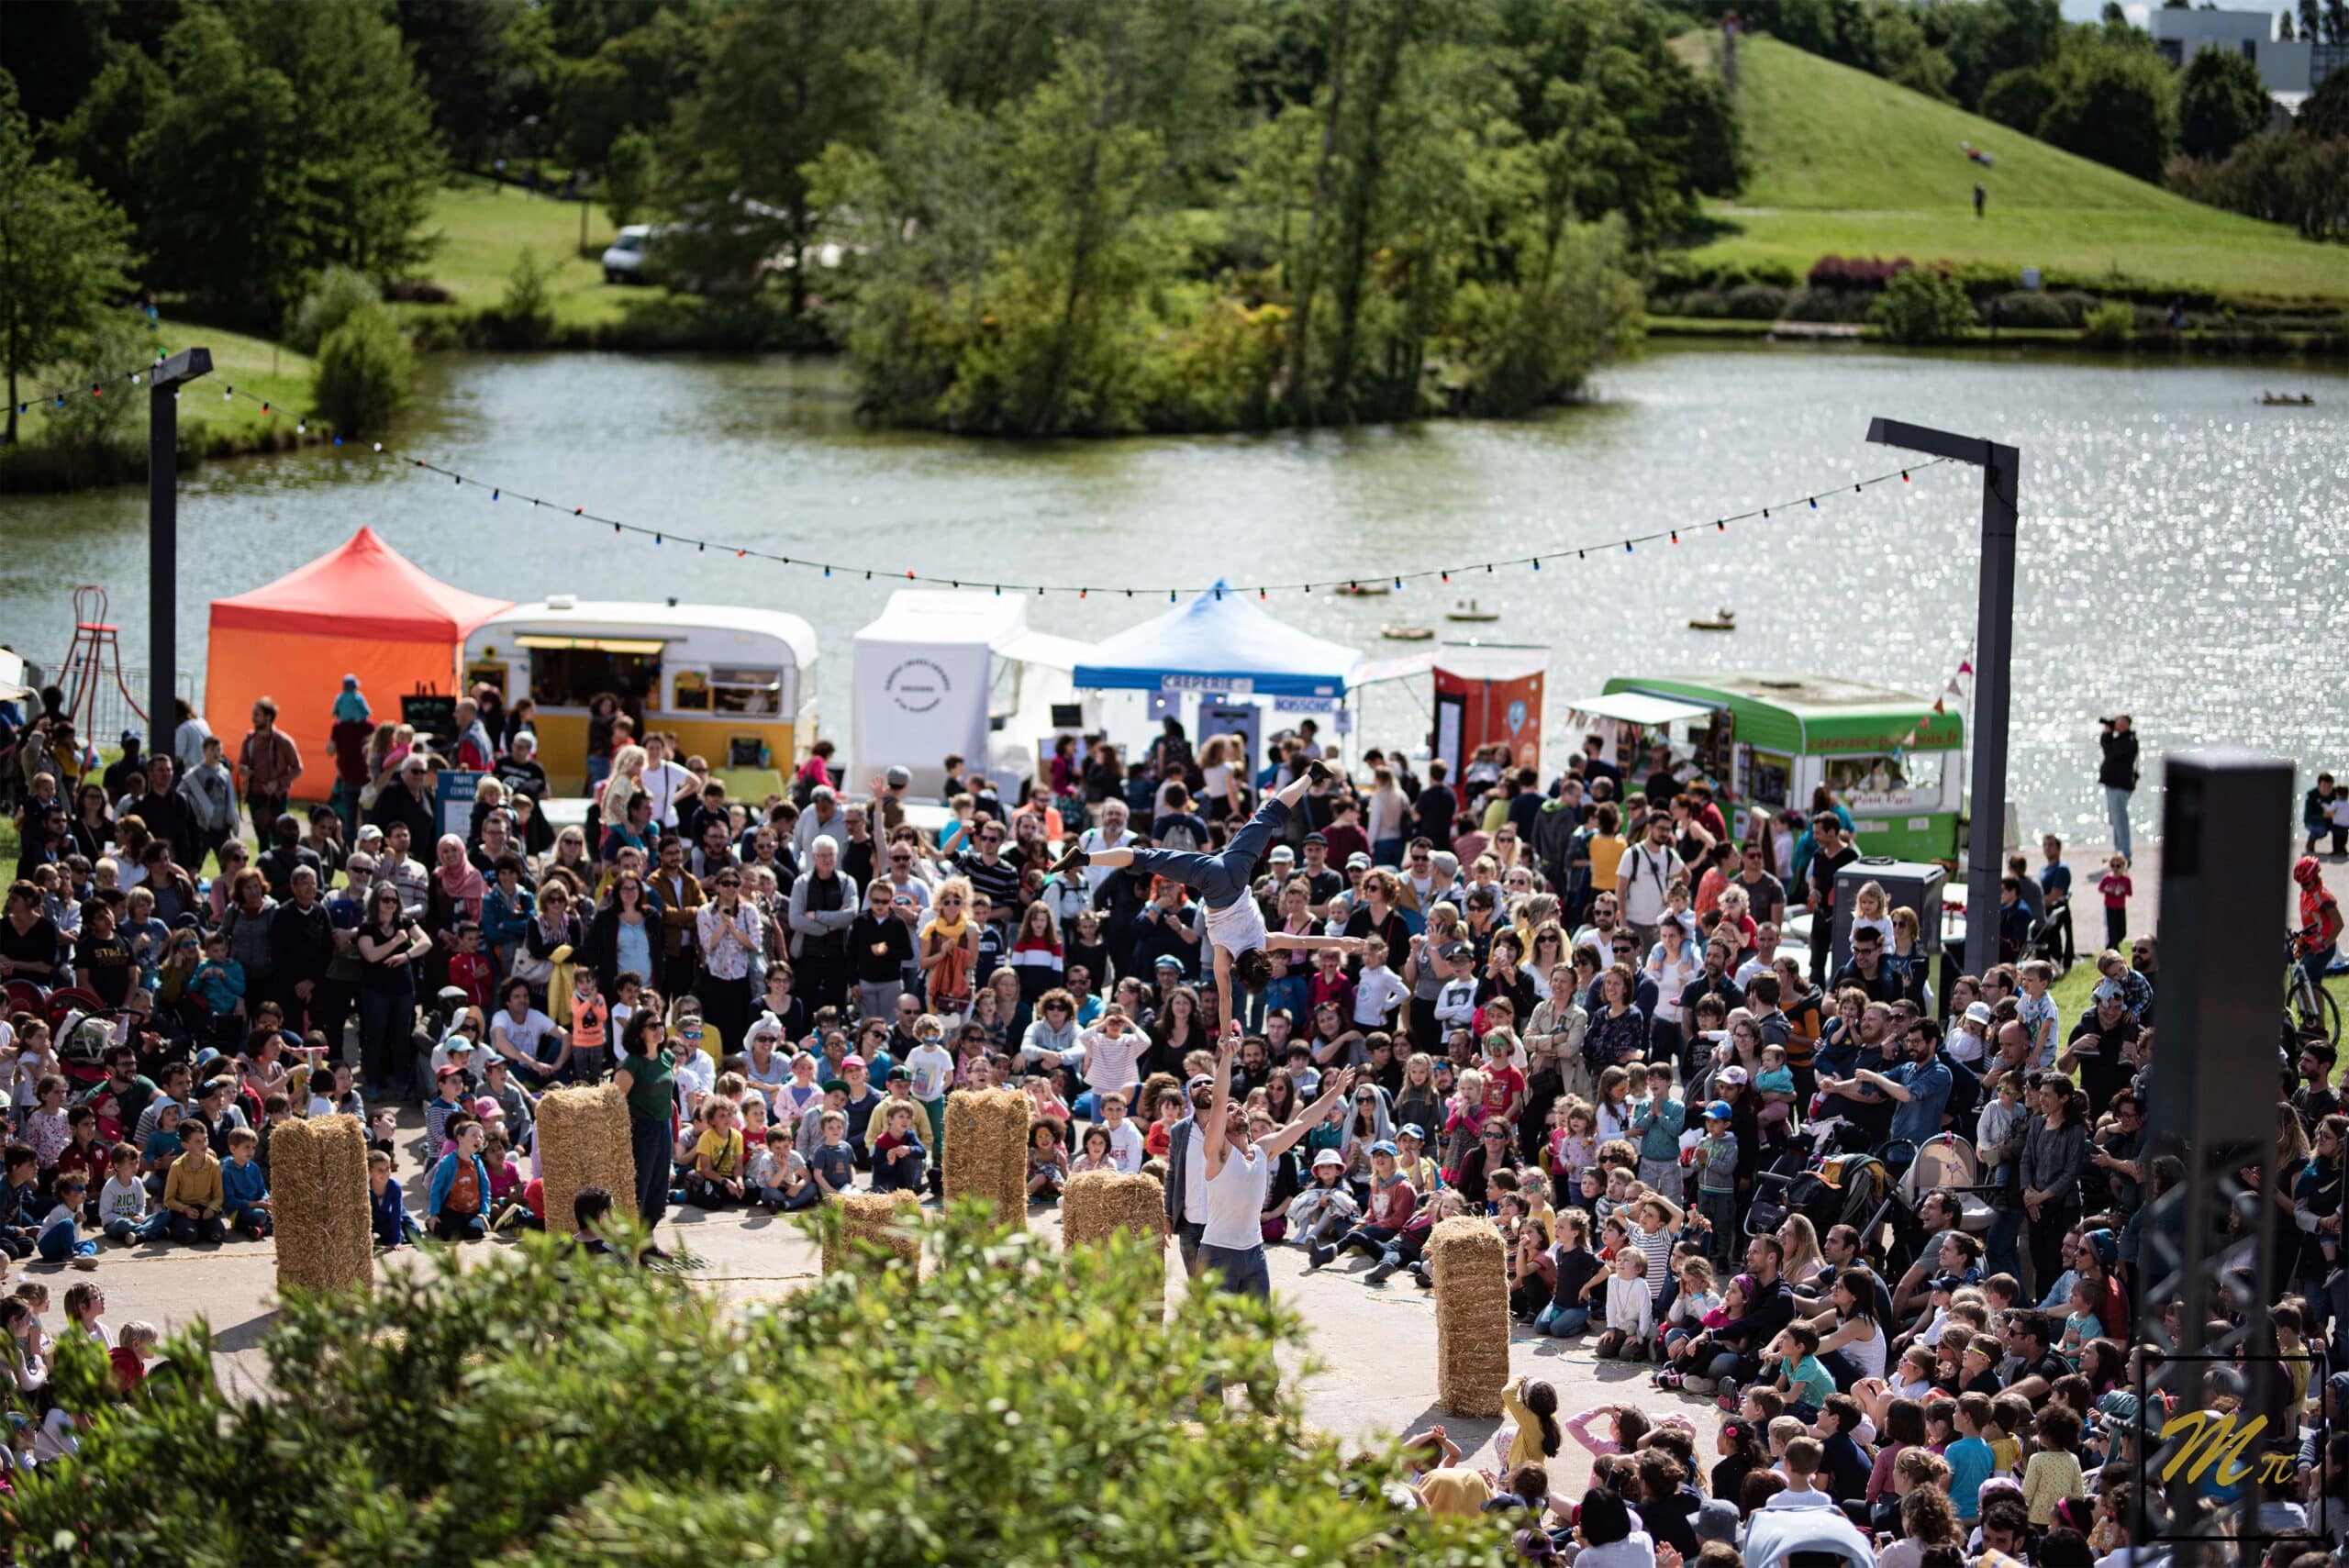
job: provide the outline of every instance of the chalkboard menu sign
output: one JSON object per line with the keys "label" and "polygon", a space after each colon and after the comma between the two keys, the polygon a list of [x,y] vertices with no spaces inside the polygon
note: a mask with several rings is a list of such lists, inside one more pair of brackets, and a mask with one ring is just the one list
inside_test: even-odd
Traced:
{"label": "chalkboard menu sign", "polygon": [[453,744],[455,734],[454,709],[458,699],[454,694],[412,693],[401,696],[401,721],[414,728],[420,744],[429,738],[444,744]]}

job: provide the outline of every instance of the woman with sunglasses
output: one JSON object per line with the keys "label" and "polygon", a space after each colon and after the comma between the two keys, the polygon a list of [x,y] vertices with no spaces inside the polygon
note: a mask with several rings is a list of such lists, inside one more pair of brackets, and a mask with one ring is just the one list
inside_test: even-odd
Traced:
{"label": "woman with sunglasses", "polygon": [[706,1020],[718,1030],[718,1038],[729,1042],[745,1040],[753,1015],[754,975],[765,953],[765,921],[756,905],[743,896],[743,873],[731,864],[719,867],[714,880],[714,896],[695,913],[700,965],[694,987]]}
{"label": "woman with sunglasses", "polygon": [[370,895],[355,942],[361,965],[358,993],[362,1071],[369,1095],[380,1102],[415,1097],[407,1082],[417,972],[421,961],[431,952],[432,944],[422,929],[404,914],[396,888],[380,883]]}
{"label": "woman with sunglasses", "polygon": [[551,854],[542,860],[539,873],[542,882],[551,871],[560,869],[567,873],[584,886],[593,886],[597,879],[587,851],[587,841],[584,828],[568,825],[555,835]]}
{"label": "woman with sunglasses", "polygon": [[930,1013],[956,1019],[969,1012],[975,985],[974,973],[980,946],[976,925],[966,917],[973,887],[965,877],[950,877],[938,886],[932,901],[933,917],[918,934],[916,959],[923,977]]}

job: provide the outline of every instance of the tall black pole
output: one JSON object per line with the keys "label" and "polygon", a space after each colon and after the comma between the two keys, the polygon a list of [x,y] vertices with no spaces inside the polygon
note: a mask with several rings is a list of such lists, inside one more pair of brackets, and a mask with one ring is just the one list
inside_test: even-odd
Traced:
{"label": "tall black pole", "polygon": [[155,367],[150,384],[150,434],[149,756],[172,754],[175,733],[177,550],[176,525],[177,467],[176,463],[177,399],[179,385],[210,373],[213,363],[207,348],[186,350]]}
{"label": "tall black pole", "polygon": [[1994,447],[1984,473],[1981,561],[1976,636],[1967,892],[1969,915],[1965,957],[1966,971],[1978,976],[1998,962],[1998,912],[2003,873],[2017,539],[2017,451],[2011,447]]}
{"label": "tall black pole", "polygon": [[1999,894],[2003,871],[2020,460],[2015,447],[1878,417],[1871,422],[1867,440],[1980,466],[1984,471],[1981,557],[1976,632],[1975,705],[1969,732],[1973,759],[1969,792],[1966,971],[1978,975],[1998,962]]}

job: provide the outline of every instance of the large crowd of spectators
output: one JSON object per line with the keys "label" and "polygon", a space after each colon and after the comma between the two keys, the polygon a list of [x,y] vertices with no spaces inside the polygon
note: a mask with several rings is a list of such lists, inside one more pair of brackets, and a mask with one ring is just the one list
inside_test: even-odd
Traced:
{"label": "large crowd of spectators", "polygon": [[[1998,964],[1960,975],[1913,911],[1837,874],[1857,856],[1851,814],[1823,791],[1808,810],[1746,815],[1687,758],[1619,755],[1594,736],[1550,779],[1490,749],[1454,778],[1378,751],[1311,784],[1253,887],[1269,931],[1356,938],[1358,947],[1274,955],[1269,984],[1230,999],[1243,1029],[1229,1091],[1268,1138],[1350,1073],[1341,1095],[1277,1156],[1261,1232],[1381,1289],[1400,1273],[1427,1284],[1426,1238],[1447,1214],[1487,1214],[1504,1232],[1518,1318],[1725,1413],[1714,1451],[1625,1405],[1560,1418],[1546,1386],[1513,1387],[1505,1463],[1464,1463],[1440,1429],[1413,1440],[1424,1506],[1526,1507],[1525,1554],[1576,1551],[1592,1566],[1750,1550],[1762,1515],[1819,1509],[1892,1568],[1953,1550],[2059,1562],[2154,1561],[2129,1545],[2145,1210],[2179,1172],[2146,1133],[2158,950],[2147,934],[2076,956],[2062,844],[2006,877]],[[88,1268],[110,1247],[208,1246],[271,1233],[268,1140],[286,1118],[351,1111],[371,1128],[378,1241],[466,1240],[542,1221],[532,1132],[538,1096],[553,1084],[617,1081],[630,1108],[640,1209],[807,1207],[853,1187],[936,1193],[950,1091],[1008,1085],[1032,1100],[1029,1195],[1047,1205],[1079,1171],[1166,1172],[1209,1096],[1215,971],[1199,906],[1176,884],[1102,867],[1052,872],[1057,847],[1213,849],[1322,751],[1308,720],[1253,771],[1220,736],[1195,749],[1175,722],[1141,756],[1066,740],[1039,779],[994,781],[950,757],[941,809],[912,799],[904,768],[849,781],[821,743],[780,792],[752,802],[612,705],[598,713],[584,824],[555,826],[528,705],[477,691],[440,738],[375,721],[350,682],[336,700],[335,798],[304,807],[306,767],[265,702],[232,747],[185,714],[171,754],[100,762],[54,716],[0,715],[22,848],[0,926],[0,1082],[9,1118],[0,1251]],[[2271,1310],[2308,1445],[2282,1479],[2208,1483],[2214,1503],[2253,1485],[2275,1535],[2328,1550],[2347,1525],[2330,1446],[2348,1382],[2349,1293],[2338,1270],[2344,1125],[2331,1041],[2309,1036],[2285,1075],[2275,1135],[2288,1203],[2266,1217],[2289,1288]],[[1549,1502],[1542,1465],[1565,1440],[1598,1457],[1598,1486],[1578,1503]],[[20,1390],[40,1386],[40,1332],[15,1296],[0,1303]],[[2302,861],[2307,952],[2331,962],[2341,916]],[[422,1106],[420,1205],[394,1180],[400,1103]],[[2065,1018],[2051,993],[2075,961],[2098,970],[2087,1006]],[[1198,1217],[1171,1179],[1168,1224],[1193,1254]],[[438,776],[462,764],[479,783],[451,820]],[[1849,958],[1830,962],[1836,898],[1848,895]]]}

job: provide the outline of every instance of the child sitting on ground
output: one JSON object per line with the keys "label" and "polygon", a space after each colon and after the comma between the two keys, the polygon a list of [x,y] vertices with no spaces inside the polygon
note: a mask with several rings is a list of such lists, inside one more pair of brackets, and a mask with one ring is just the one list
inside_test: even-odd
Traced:
{"label": "child sitting on ground", "polygon": [[260,1136],[250,1129],[238,1129],[228,1133],[229,1162],[222,1169],[223,1213],[233,1229],[256,1239],[265,1239],[273,1233],[273,1221],[266,1175],[256,1158]]}
{"label": "child sitting on ground", "polygon": [[112,1150],[110,1176],[100,1190],[95,1224],[108,1240],[126,1246],[147,1240],[150,1196],[139,1174],[139,1152],[128,1143],[117,1143]]}
{"label": "child sitting on ground", "polygon": [[705,1125],[691,1147],[691,1167],[685,1178],[685,1201],[705,1210],[725,1207],[742,1201],[745,1142],[738,1125],[737,1107],[731,1100],[715,1092],[705,1103],[697,1118]]}
{"label": "child sitting on ground", "polygon": [[467,1112],[449,1123],[450,1150],[434,1166],[428,1192],[427,1211],[434,1239],[444,1241],[478,1240],[486,1238],[489,1176],[480,1155],[484,1137],[482,1123]]}
{"label": "child sitting on ground", "polygon": [[1031,1204],[1050,1204],[1057,1201],[1065,1184],[1067,1162],[1060,1140],[1060,1124],[1051,1120],[1039,1121],[1031,1129],[1029,1154],[1028,1177],[1028,1196]]}
{"label": "child sitting on ground", "polygon": [[[1723,1297],[1714,1291],[1714,1272],[1709,1262],[1702,1255],[1682,1259],[1678,1265],[1679,1288],[1664,1318],[1660,1357],[1676,1366],[1678,1350],[1709,1325],[1709,1315],[1723,1307]],[[1673,1370],[1654,1373],[1654,1384],[1660,1387],[1680,1387]]]}
{"label": "child sitting on ground", "polygon": [[[849,1193],[854,1173],[853,1153],[845,1141],[847,1120],[845,1112],[829,1105],[819,1118],[819,1142],[807,1159],[813,1178],[822,1196],[838,1197]],[[835,1088],[833,1095],[842,1093]]]}
{"label": "child sitting on ground", "polygon": [[781,1127],[769,1127],[761,1150],[752,1156],[746,1180],[757,1204],[778,1213],[813,1207],[822,1197],[805,1159],[792,1148],[790,1135]]}
{"label": "child sitting on ground", "polygon": [[1646,1280],[1647,1258],[1637,1247],[1626,1241],[1611,1257],[1605,1311],[1607,1326],[1597,1345],[1595,1353],[1601,1358],[1646,1359],[1646,1345],[1653,1330],[1653,1297]]}
{"label": "child sitting on ground", "polygon": [[1344,1159],[1338,1150],[1323,1150],[1315,1155],[1309,1184],[1291,1199],[1287,1211],[1290,1231],[1289,1240],[1309,1251],[1344,1235],[1359,1217],[1359,1207],[1349,1185],[1343,1181]]}
{"label": "child sitting on ground", "polygon": [[209,1151],[209,1129],[201,1118],[188,1118],[179,1123],[180,1152],[172,1162],[164,1182],[163,1207],[169,1215],[168,1230],[173,1239],[184,1244],[220,1242],[225,1235],[223,1183],[221,1163]]}
{"label": "child sitting on ground", "polygon": [[[540,1221],[525,1200],[525,1178],[521,1164],[512,1150],[501,1112],[495,1116],[484,1114],[484,1135],[483,1160],[490,1180],[490,1229],[495,1231],[515,1228],[532,1229],[540,1228]],[[495,1101],[486,1101],[495,1111]]]}
{"label": "child sitting on ground", "polygon": [[47,1262],[70,1262],[77,1269],[95,1268],[96,1241],[81,1238],[79,1224],[88,1195],[87,1177],[77,1172],[58,1177],[53,1189],[55,1203],[41,1224],[36,1248],[37,1255]]}
{"label": "child sitting on ground", "polygon": [[1820,1332],[1805,1323],[1795,1323],[1783,1331],[1765,1361],[1763,1372],[1787,1398],[1787,1414],[1807,1425],[1817,1421],[1826,1398],[1837,1391],[1832,1378],[1817,1357]]}
{"label": "child sitting on ground", "polygon": [[923,1184],[926,1150],[916,1129],[916,1104],[893,1100],[885,1106],[885,1128],[874,1146],[871,1189],[876,1193],[902,1191],[918,1193]]}
{"label": "child sitting on ground", "polygon": [[387,1250],[422,1239],[423,1231],[413,1217],[406,1210],[400,1184],[392,1176],[393,1160],[388,1151],[371,1150],[368,1160],[372,1229],[375,1247]]}
{"label": "child sitting on ground", "polygon": [[[1798,1508],[1834,1508],[1834,1498],[1814,1485],[1825,1454],[1819,1440],[1807,1435],[1797,1435],[1784,1441],[1780,1464],[1787,1486],[1771,1497],[1764,1507],[1773,1512]],[[1776,1428],[1774,1422],[1774,1447]]]}

